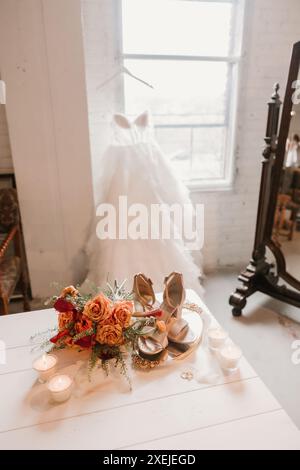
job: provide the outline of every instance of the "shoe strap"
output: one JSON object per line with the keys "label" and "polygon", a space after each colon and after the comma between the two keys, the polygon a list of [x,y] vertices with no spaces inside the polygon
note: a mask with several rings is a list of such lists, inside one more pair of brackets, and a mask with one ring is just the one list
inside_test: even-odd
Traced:
{"label": "shoe strap", "polygon": [[168,287],[169,282],[171,281],[174,276],[179,274],[177,272],[173,272],[169,274],[169,275],[164,278],[164,283],[165,287],[164,292],[167,303],[173,308],[175,309],[177,307],[173,305],[169,296]]}
{"label": "shoe strap", "polygon": [[152,294],[152,304],[147,302],[147,301],[140,293],[138,285],[138,278],[139,276],[143,278],[143,280],[147,283],[152,287],[153,284],[150,278],[145,278],[147,277],[140,273],[134,276],[134,285],[133,290],[136,296],[138,301],[140,302],[142,306],[146,308],[147,307],[151,309],[153,305],[155,302],[155,295],[153,291],[153,289],[151,289],[152,291],[151,296]]}

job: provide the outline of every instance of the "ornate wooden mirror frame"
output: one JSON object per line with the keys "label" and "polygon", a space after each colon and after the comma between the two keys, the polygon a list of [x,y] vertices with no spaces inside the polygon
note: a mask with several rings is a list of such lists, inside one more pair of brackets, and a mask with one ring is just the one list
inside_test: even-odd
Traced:
{"label": "ornate wooden mirror frame", "polygon": [[[230,297],[229,302],[232,307],[233,316],[240,316],[246,304],[246,299],[255,292],[259,291],[280,300],[291,304],[300,308],[300,281],[287,272],[285,257],[279,247],[272,238],[273,223],[276,209],[277,198],[286,150],[286,143],[288,136],[293,103],[292,99],[295,92],[295,82],[299,77],[300,57],[300,42],[294,44],[282,112],[280,126],[278,135],[278,127],[281,104],[280,98],[278,93],[279,85],[275,85],[274,92],[268,105],[269,106],[265,141],[266,145],[263,152],[262,171],[254,245],[251,261],[245,270],[239,275],[238,279],[242,283]],[[267,248],[271,251],[275,259],[275,263],[269,263],[266,256]],[[292,289],[282,282],[283,279]]]}

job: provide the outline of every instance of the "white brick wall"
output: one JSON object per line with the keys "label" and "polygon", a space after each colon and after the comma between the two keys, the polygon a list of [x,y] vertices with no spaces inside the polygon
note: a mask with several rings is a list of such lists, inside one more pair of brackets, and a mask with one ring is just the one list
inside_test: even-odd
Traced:
{"label": "white brick wall", "polygon": [[243,265],[248,262],[254,239],[254,235],[261,167],[261,153],[264,143],[263,139],[266,125],[267,103],[271,93],[273,84],[277,81],[281,84],[281,95],[283,100],[289,64],[292,44],[300,40],[300,0],[248,0],[247,4],[246,13],[243,54],[241,66],[241,74],[239,100],[236,157],[236,175],[233,190],[228,192],[200,193],[193,195],[194,201],[205,203],[206,213],[204,259],[206,270],[212,270],[219,266],[238,265]]}
{"label": "white brick wall", "polygon": [[[241,64],[241,74],[239,99],[236,156],[236,174],[233,190],[224,192],[200,192],[192,194],[193,201],[205,203],[205,244],[203,252],[205,269],[212,270],[219,266],[234,265],[242,265],[248,262],[253,244],[261,166],[261,153],[264,143],[263,139],[266,125],[267,103],[271,94],[274,82],[279,81],[282,87],[281,92],[283,98],[292,45],[300,39],[300,0],[248,0],[246,8],[243,56]],[[114,7],[119,0],[82,0],[82,5],[85,51],[91,145],[95,181],[100,170],[97,165],[97,158],[106,146],[108,133],[107,123],[110,113],[117,110],[115,97],[120,83],[115,82],[102,91],[97,90],[97,86],[112,72],[119,46]]]}
{"label": "white brick wall", "polygon": [[3,104],[0,104],[0,172],[4,170],[12,170],[12,162],[10,145],[9,138],[5,107]]}

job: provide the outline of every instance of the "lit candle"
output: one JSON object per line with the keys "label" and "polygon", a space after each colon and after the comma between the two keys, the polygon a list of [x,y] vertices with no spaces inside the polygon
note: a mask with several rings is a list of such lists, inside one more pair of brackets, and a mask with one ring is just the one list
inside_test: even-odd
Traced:
{"label": "lit candle", "polygon": [[39,376],[39,381],[43,383],[44,382],[45,382],[54,374],[56,369],[57,359],[54,355],[48,354],[43,354],[42,356],[35,360],[33,364],[33,368],[38,372]]}
{"label": "lit candle", "polygon": [[215,350],[221,348],[225,343],[228,337],[228,333],[221,328],[219,327],[215,327],[217,328],[210,328],[208,331],[208,344],[211,349]]}
{"label": "lit candle", "polygon": [[55,375],[55,376],[51,378],[47,384],[47,387],[50,393],[53,400],[57,402],[63,402],[69,399],[71,395],[73,381],[70,376],[66,375]]}
{"label": "lit candle", "polygon": [[230,344],[225,346],[219,351],[219,361],[222,368],[223,369],[228,371],[233,372],[238,369],[238,364],[242,356],[242,352],[240,348],[234,344]]}

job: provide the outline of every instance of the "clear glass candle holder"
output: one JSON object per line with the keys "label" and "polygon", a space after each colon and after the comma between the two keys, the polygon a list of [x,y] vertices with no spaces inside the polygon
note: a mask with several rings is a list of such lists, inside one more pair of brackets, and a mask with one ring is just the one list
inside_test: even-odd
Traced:
{"label": "clear glass candle holder", "polygon": [[54,355],[45,353],[34,361],[33,364],[33,368],[38,374],[38,381],[41,383],[45,383],[54,375],[56,371],[57,361],[57,357]]}
{"label": "clear glass candle holder", "polygon": [[70,398],[72,391],[73,384],[73,380],[70,376],[66,374],[60,375],[55,375],[51,378],[47,384],[48,391],[50,392],[51,397],[54,402],[65,402]]}
{"label": "clear glass candle holder", "polygon": [[220,327],[214,327],[208,329],[207,336],[208,344],[209,348],[213,351],[217,351],[218,350],[224,346],[228,338],[228,334],[225,330]]}
{"label": "clear glass candle holder", "polygon": [[227,372],[232,373],[236,371],[238,369],[240,360],[242,356],[242,350],[237,346],[233,344],[228,344],[219,350],[218,355],[219,362],[222,369]]}

